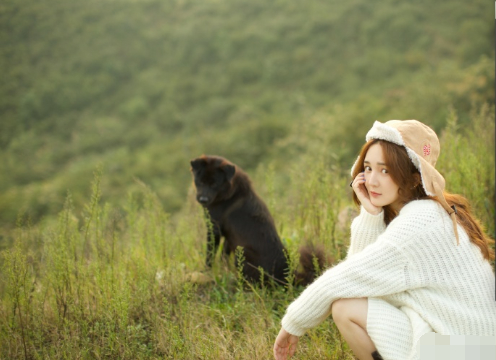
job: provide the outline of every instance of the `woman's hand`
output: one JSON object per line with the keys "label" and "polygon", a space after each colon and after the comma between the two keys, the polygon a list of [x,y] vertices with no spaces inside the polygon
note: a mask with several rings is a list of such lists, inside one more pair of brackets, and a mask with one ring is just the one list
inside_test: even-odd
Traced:
{"label": "woman's hand", "polygon": [[380,214],[382,211],[382,207],[378,207],[372,204],[370,200],[370,196],[367,189],[365,185],[365,173],[361,171],[352,182],[352,187],[357,197],[361,204],[365,209],[365,210],[371,214],[376,215]]}
{"label": "woman's hand", "polygon": [[296,350],[297,345],[299,338],[296,336],[289,333],[281,327],[280,331],[275,341],[273,349],[274,357],[277,360],[285,360],[289,357],[293,356]]}

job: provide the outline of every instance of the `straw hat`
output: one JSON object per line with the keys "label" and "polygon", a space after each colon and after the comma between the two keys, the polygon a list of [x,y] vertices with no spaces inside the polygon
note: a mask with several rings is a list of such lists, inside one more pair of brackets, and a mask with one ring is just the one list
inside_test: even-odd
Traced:
{"label": "straw hat", "polygon": [[[428,126],[416,120],[391,120],[384,123],[375,121],[372,127],[366,135],[366,141],[376,139],[388,141],[404,147],[409,157],[415,166],[420,172],[422,185],[427,195],[436,197],[452,219],[455,235],[458,243],[458,237],[456,217],[456,208],[449,206],[444,197],[443,192],[445,185],[445,178],[434,168],[440,152],[440,145],[439,140],[435,132]],[[356,165],[356,161],[352,171]]]}

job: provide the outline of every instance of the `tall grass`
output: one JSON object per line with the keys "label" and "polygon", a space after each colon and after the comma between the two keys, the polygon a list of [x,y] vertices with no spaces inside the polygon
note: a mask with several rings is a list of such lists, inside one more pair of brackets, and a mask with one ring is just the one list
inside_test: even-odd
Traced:
{"label": "tall grass", "polygon": [[494,225],[495,211],[494,195],[495,187],[495,145],[494,138],[495,134],[494,107],[485,105],[476,111],[472,111],[471,117],[472,121],[469,127],[461,129],[455,112],[451,111],[446,127],[441,136],[441,153],[438,162],[441,173],[446,174],[447,180],[446,188],[450,192],[464,195],[470,202],[477,217],[481,219],[491,237],[495,238],[495,229]]}
{"label": "tall grass", "polygon": [[[303,288],[285,287],[271,288],[250,286],[240,278],[232,258],[227,262],[217,254],[212,271],[204,269],[206,229],[203,213],[191,191],[181,211],[173,216],[164,212],[155,194],[144,184],[136,182],[141,190],[130,193],[126,205],[120,209],[101,202],[100,190],[101,171],[96,171],[87,205],[81,210],[73,208],[70,193],[57,220],[31,228],[25,219],[12,236],[13,246],[1,253],[2,274],[0,282],[0,358],[8,359],[268,359],[286,307]],[[283,240],[287,246],[292,264],[297,264],[297,248],[305,242],[320,243],[337,262],[346,255],[349,233],[351,197],[345,170],[335,168],[328,158],[308,155],[303,162],[287,167],[292,186],[280,189],[273,167],[264,168],[253,176],[254,185],[269,205]],[[472,127],[460,130],[454,113],[441,137],[442,155],[438,163],[447,180],[448,190],[464,194],[473,204],[475,213],[494,237],[494,137],[493,108],[483,107],[473,118]],[[330,318],[301,339],[296,359],[355,359]]]}

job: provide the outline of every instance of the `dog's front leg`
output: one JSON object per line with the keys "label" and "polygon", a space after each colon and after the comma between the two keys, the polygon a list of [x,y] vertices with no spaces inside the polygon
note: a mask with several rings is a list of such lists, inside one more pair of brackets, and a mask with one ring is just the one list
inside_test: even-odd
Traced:
{"label": "dog's front leg", "polygon": [[221,233],[219,225],[213,224],[212,228],[207,232],[207,244],[206,263],[207,267],[211,267],[214,258],[220,243]]}

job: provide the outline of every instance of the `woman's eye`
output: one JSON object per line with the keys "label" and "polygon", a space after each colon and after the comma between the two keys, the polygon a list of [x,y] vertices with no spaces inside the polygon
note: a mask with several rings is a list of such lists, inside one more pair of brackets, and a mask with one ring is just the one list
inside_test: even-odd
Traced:
{"label": "woman's eye", "polygon": [[387,169],[382,169],[382,173],[387,174],[388,173]]}
{"label": "woman's eye", "polygon": [[365,166],[364,169],[366,171],[371,171],[371,170],[370,166]]}

